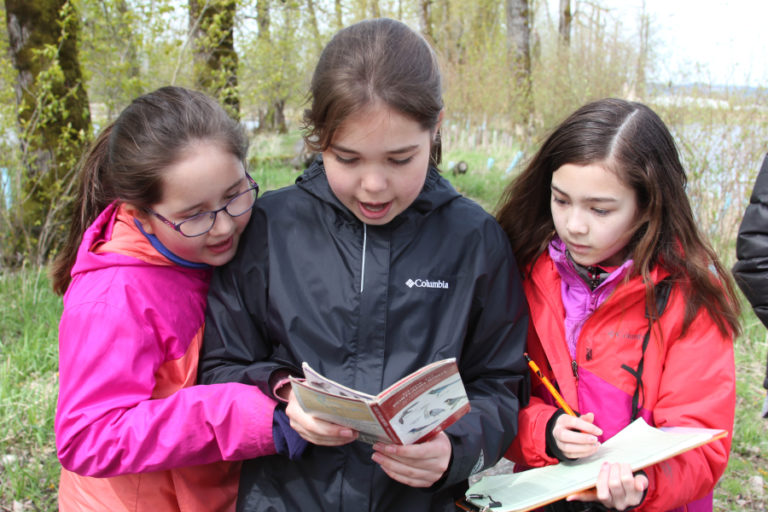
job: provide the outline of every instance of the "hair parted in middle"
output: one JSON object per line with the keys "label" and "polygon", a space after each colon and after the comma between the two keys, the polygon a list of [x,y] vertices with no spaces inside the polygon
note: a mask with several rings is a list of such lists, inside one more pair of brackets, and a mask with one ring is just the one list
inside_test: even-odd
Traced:
{"label": "hair parted in middle", "polygon": [[581,166],[599,165],[616,174],[622,182],[635,191],[637,200],[639,225],[627,248],[627,257],[633,260],[632,275],[640,274],[645,278],[649,292],[649,305],[652,298],[650,271],[656,264],[662,264],[671,274],[673,280],[681,282],[688,297],[684,326],[690,325],[698,309],[704,305],[722,331],[738,332],[738,305],[731,278],[698,228],[686,191],[687,178],[673,137],[660,117],[646,105],[619,99],[607,98],[586,104],[567,117],[547,138],[524,170],[506,188],[500,200],[497,219],[509,237],[516,257],[522,269],[529,268],[556,235],[551,210],[551,184],[553,173],[566,164]]}
{"label": "hair parted in middle", "polygon": [[[311,107],[304,112],[305,140],[310,149],[321,152],[329,147],[336,131],[349,116],[364,108],[379,102],[414,120],[424,129],[433,130],[437,125],[443,108],[441,75],[436,54],[424,38],[401,21],[385,18],[360,21],[337,32],[323,50],[314,72],[310,87]],[[440,161],[439,135],[435,134],[436,141],[431,146],[431,161],[436,166]]]}

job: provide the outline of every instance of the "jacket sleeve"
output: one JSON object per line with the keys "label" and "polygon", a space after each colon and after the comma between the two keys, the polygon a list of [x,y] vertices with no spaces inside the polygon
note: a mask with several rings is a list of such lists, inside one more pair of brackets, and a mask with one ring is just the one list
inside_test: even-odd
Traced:
{"label": "jacket sleeve", "polygon": [[[518,434],[505,454],[506,458],[525,467],[539,467],[560,462],[546,453],[546,430],[548,421],[558,409],[537,396],[538,381],[531,374],[532,384],[532,394],[528,406],[521,410],[518,418],[519,428]],[[529,354],[534,360],[543,364],[547,359],[532,323],[528,328],[527,349]],[[548,374],[546,366],[542,366],[542,371]],[[553,380],[552,374],[547,377]]]}
{"label": "jacket sleeve", "polygon": [[768,155],[767,153],[755,182],[749,204],[746,209],[739,229],[736,248],[738,261],[732,269],[737,282],[762,322],[768,327]]}
{"label": "jacket sleeve", "polygon": [[272,431],[272,420],[275,403],[255,388],[238,384],[186,387],[163,398],[153,399],[156,372],[165,359],[164,349],[146,318],[132,318],[131,312],[102,302],[90,302],[65,308],[59,329],[59,397],[55,421],[56,441],[58,457],[65,468],[85,476],[106,477],[123,474],[162,470],[223,460],[237,460],[275,453]]}
{"label": "jacket sleeve", "polygon": [[500,229],[489,229],[483,236],[486,246],[482,252],[489,257],[484,263],[486,269],[476,279],[471,321],[459,363],[460,369],[471,404],[471,411],[458,422],[446,430],[452,443],[453,453],[452,463],[444,481],[447,486],[463,480],[472,474],[492,466],[501,458],[517,432],[518,411],[528,403],[530,385],[527,368],[523,357],[528,320],[528,310],[516,264],[507,240]]}
{"label": "jacket sleeve", "polygon": [[[764,325],[768,328],[768,154],[766,154],[755,182],[750,200],[739,228],[736,247],[737,261],[732,269],[734,278],[751,305],[755,313]],[[768,362],[766,368],[766,375],[763,385],[768,390]]]}
{"label": "jacket sleeve", "polygon": [[730,434],[726,437],[645,469],[650,483],[642,510],[657,511],[668,510],[705,496],[712,490],[725,470],[728,460],[734,422],[735,400],[735,368],[732,338],[723,336],[706,311],[702,309],[685,334],[668,345],[659,391],[659,397],[653,412],[653,422],[657,427],[672,426],[685,426],[724,429]]}
{"label": "jacket sleeve", "polygon": [[262,211],[258,207],[253,210],[251,219],[242,237],[237,255],[226,265],[215,269],[209,290],[203,346],[199,368],[199,380],[203,383],[239,382],[258,386],[267,396],[272,396],[271,381],[273,376],[288,373],[301,373],[291,365],[281,363],[280,355],[273,350],[273,345],[267,335],[268,306],[267,301],[269,263],[267,223]]}

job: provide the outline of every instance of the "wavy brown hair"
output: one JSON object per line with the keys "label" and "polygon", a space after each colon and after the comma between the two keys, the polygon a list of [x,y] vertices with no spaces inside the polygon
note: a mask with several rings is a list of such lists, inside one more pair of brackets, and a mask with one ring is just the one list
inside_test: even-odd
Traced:
{"label": "wavy brown hair", "polygon": [[248,141],[240,125],[227,114],[217,101],[203,93],[175,86],[166,86],[134,99],[120,114],[117,119],[100,133],[80,162],[77,176],[78,186],[68,237],[52,266],[52,287],[57,294],[64,294],[71,280],[70,274],[85,230],[110,203],[117,200],[142,209],[162,201],[162,178],[165,170],[183,158],[190,145],[198,141],[211,141],[237,157],[245,165],[248,146]]}
{"label": "wavy brown hair", "polygon": [[507,186],[500,200],[497,219],[509,237],[520,267],[529,271],[532,264],[546,248],[556,232],[550,211],[552,174],[565,164],[584,166],[598,164],[613,172],[636,193],[640,219],[644,219],[630,242],[628,258],[634,260],[631,275],[641,275],[646,283],[646,304],[654,304],[653,284],[650,278],[650,270],[659,263],[669,271],[673,281],[680,284],[687,301],[682,329],[686,330],[701,307],[706,309],[723,335],[739,333],[739,302],[735,294],[732,278],[698,228],[686,192],[687,178],[674,141],[667,127],[655,112],[643,104],[617,99],[602,99],[583,106],[573,113],[550,134],[522,173]]}

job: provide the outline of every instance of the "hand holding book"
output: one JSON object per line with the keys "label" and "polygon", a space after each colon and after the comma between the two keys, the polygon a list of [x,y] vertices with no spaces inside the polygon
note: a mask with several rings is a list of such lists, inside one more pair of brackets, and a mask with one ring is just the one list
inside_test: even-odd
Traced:
{"label": "hand holding book", "polygon": [[360,440],[372,443],[379,441],[398,444],[410,444],[422,441],[443,430],[469,411],[470,405],[455,360],[451,358],[432,363],[401,379],[377,395],[373,396],[344,386],[318,373],[307,364],[303,364],[305,379],[291,378],[293,392],[304,411],[322,420],[347,427],[360,433]]}

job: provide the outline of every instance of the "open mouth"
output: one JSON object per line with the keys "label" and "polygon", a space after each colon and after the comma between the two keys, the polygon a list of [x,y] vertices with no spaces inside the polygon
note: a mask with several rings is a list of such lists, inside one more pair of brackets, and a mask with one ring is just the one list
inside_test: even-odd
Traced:
{"label": "open mouth", "polygon": [[364,217],[371,219],[378,219],[386,216],[389,211],[391,207],[392,203],[391,201],[383,203],[371,203],[359,202],[359,207],[361,212]]}

